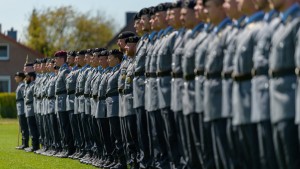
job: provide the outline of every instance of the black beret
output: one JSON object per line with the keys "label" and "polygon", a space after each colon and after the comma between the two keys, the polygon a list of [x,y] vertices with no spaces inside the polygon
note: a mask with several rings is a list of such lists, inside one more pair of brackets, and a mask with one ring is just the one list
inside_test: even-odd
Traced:
{"label": "black beret", "polygon": [[137,43],[138,42],[140,38],[137,36],[131,36],[133,37],[129,37],[125,39],[125,43]]}
{"label": "black beret", "polygon": [[134,21],[141,19],[141,14],[140,13],[136,13],[134,17]]}
{"label": "black beret", "polygon": [[155,7],[155,12],[154,13],[165,11],[167,11],[168,7],[167,9],[167,6],[163,3],[160,4]]}
{"label": "black beret", "polygon": [[40,59],[36,59],[33,64],[40,64],[41,63]]}
{"label": "black beret", "polygon": [[36,77],[36,73],[34,72],[28,72],[24,75],[32,77],[36,78],[34,77]]}
{"label": "black beret", "polygon": [[194,9],[194,8],[196,5],[196,1],[192,0],[187,0],[183,3],[183,7],[185,8]]}
{"label": "black beret", "polygon": [[149,15],[150,13],[150,9],[148,8],[145,8],[141,9],[140,13],[139,11],[140,16],[145,15]]}
{"label": "black beret", "polygon": [[24,78],[25,76],[26,75],[22,72],[16,72],[15,76],[18,76]]}
{"label": "black beret", "polygon": [[88,52],[85,50],[82,50],[78,51],[76,56],[82,56],[83,54],[83,56]]}
{"label": "black beret", "polygon": [[174,3],[169,2],[165,2],[164,5],[166,9],[167,10],[172,8],[173,4]]}
{"label": "black beret", "polygon": [[76,57],[76,51],[69,51],[68,54],[68,56]]}
{"label": "black beret", "polygon": [[105,48],[95,48],[94,51],[94,53],[103,51],[104,50],[108,50]]}
{"label": "black beret", "polygon": [[173,9],[177,8],[181,8],[182,6],[182,2],[183,1],[179,0],[173,3],[172,4],[171,8]]}
{"label": "black beret", "polygon": [[108,56],[109,55],[109,51],[107,50],[103,50],[103,52],[102,50],[98,56]]}
{"label": "black beret", "polygon": [[35,64],[33,63],[25,63],[24,66],[26,67],[33,66]]}
{"label": "black beret", "polygon": [[65,51],[57,51],[54,55],[54,57],[62,57],[66,58],[67,56],[67,52]]}
{"label": "black beret", "polygon": [[118,39],[125,39],[129,37],[137,35],[133,32],[129,31],[125,31],[121,33],[120,33],[118,37]]}
{"label": "black beret", "polygon": [[113,49],[109,51],[109,55],[114,55],[112,56],[117,57],[121,62],[123,57],[123,52],[122,52],[117,49]]}
{"label": "black beret", "polygon": [[90,48],[92,49],[87,49],[86,52],[87,50],[86,54],[92,55],[94,51],[94,49]]}
{"label": "black beret", "polygon": [[42,60],[41,58],[41,63],[47,63],[48,59],[47,58],[43,58]]}

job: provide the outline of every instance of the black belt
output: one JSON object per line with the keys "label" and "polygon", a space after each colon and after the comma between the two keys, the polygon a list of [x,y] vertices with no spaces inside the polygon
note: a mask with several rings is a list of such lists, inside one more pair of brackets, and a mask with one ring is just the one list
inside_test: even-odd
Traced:
{"label": "black belt", "polygon": [[175,73],[176,72],[171,72],[172,79],[173,78],[183,78],[183,72],[179,72]]}
{"label": "black belt", "polygon": [[195,74],[190,74],[188,75],[184,75],[185,82],[186,81],[191,81],[195,79]]}
{"label": "black belt", "polygon": [[151,78],[149,77],[153,78],[156,78],[157,76],[158,75],[154,72],[146,72],[145,75],[147,78]]}
{"label": "black belt", "polygon": [[121,89],[118,89],[118,93],[121,94],[123,94],[123,89],[119,88]]}
{"label": "black belt", "polygon": [[33,101],[29,101],[24,104],[27,105],[34,103],[33,102]]}
{"label": "black belt", "polygon": [[111,97],[120,95],[119,94],[119,92],[110,92],[112,93],[108,93],[107,92],[106,97]]}
{"label": "black belt", "polygon": [[67,91],[67,93],[68,95],[75,94],[75,90],[71,90],[73,91]]}
{"label": "black belt", "polygon": [[90,96],[90,94],[84,94],[85,99],[86,98],[89,98]]}
{"label": "black belt", "polygon": [[264,75],[268,76],[268,68],[264,68],[260,67],[255,69],[254,70],[253,68],[251,72],[253,77],[256,76]]}
{"label": "black belt", "polygon": [[166,70],[168,71],[163,71],[157,72],[157,77],[160,77],[171,76],[171,70]]}
{"label": "black belt", "polygon": [[251,73],[239,74],[234,74],[233,72],[232,79],[235,81],[239,81],[237,82],[251,80],[252,78],[252,74]]}
{"label": "black belt", "polygon": [[232,71],[228,72],[222,72],[222,78],[225,79],[231,79],[232,77]]}
{"label": "black belt", "polygon": [[220,79],[222,76],[222,72],[205,72],[205,75],[206,79]]}
{"label": "black belt", "polygon": [[196,69],[194,72],[196,76],[204,76],[204,71],[205,73],[204,69]]}
{"label": "black belt", "polygon": [[68,92],[65,90],[63,91],[59,91],[54,94],[58,95],[65,94]]}
{"label": "black belt", "polygon": [[144,76],[145,74],[145,72],[143,71],[139,71],[141,72],[134,72],[134,76]]}
{"label": "black belt", "polygon": [[79,92],[75,94],[76,97],[80,96],[84,94],[84,92]]}
{"label": "black belt", "polygon": [[97,99],[98,97],[98,95],[92,95],[93,100],[94,99]]}
{"label": "black belt", "polygon": [[16,99],[16,102],[24,101],[23,97],[22,99]]}
{"label": "black belt", "polygon": [[132,93],[133,90],[131,89],[124,89],[123,92],[123,94],[128,94]]}
{"label": "black belt", "polygon": [[295,73],[295,68],[284,68],[286,69],[273,70],[269,70],[269,76],[273,78],[285,76],[292,75],[296,74]]}

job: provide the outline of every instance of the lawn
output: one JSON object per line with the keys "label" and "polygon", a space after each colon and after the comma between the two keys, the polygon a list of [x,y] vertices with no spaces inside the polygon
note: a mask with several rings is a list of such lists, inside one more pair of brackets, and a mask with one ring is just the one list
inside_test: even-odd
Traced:
{"label": "lawn", "polygon": [[83,169],[96,168],[89,165],[82,164],[76,160],[67,159],[63,159],[55,157],[50,157],[39,155],[32,153],[27,153],[21,150],[16,150],[18,135],[18,124],[17,120],[7,119],[0,119],[0,169],[57,169],[77,169],[81,168]]}

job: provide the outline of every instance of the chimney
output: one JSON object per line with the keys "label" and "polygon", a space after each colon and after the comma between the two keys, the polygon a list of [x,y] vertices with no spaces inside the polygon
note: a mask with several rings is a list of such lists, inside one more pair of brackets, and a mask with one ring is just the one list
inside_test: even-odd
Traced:
{"label": "chimney", "polygon": [[17,40],[17,31],[12,28],[10,29],[12,30],[7,31],[7,36],[15,40]]}
{"label": "chimney", "polygon": [[133,20],[136,13],[137,12],[126,12],[126,25],[127,25]]}
{"label": "chimney", "polygon": [[0,33],[2,33],[2,24],[0,24]]}

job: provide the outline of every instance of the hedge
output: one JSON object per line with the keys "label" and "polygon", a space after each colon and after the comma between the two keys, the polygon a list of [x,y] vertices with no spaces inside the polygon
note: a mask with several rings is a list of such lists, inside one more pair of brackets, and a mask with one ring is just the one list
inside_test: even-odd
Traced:
{"label": "hedge", "polygon": [[16,103],[16,98],[15,93],[0,93],[0,118],[17,118]]}

